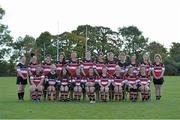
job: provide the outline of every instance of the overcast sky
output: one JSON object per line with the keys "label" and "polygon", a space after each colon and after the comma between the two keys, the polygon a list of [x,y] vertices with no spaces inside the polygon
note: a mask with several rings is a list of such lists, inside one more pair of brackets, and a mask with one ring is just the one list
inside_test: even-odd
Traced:
{"label": "overcast sky", "polygon": [[180,5],[179,0],[0,0],[0,4],[3,9],[5,9],[6,13],[3,19],[3,24],[7,24],[9,26],[9,30],[11,30],[11,34],[15,39],[19,36],[23,36],[27,34],[37,38],[41,32],[48,31],[53,34],[58,34],[58,20],[59,22],[59,33],[66,31],[71,31],[77,28],[78,25],[82,25],[87,24],[94,26],[105,26],[117,31],[118,27],[133,25],[137,26],[143,33],[144,36],[150,38],[150,41],[157,41],[163,44],[166,48],[170,48],[171,42],[180,42]]}

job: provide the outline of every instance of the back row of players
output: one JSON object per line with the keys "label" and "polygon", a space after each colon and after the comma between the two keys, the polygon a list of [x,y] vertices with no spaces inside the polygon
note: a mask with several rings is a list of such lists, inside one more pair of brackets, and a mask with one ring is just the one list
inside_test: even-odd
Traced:
{"label": "back row of players", "polygon": [[161,96],[161,87],[164,81],[163,77],[165,69],[161,56],[157,53],[154,57],[154,63],[152,64],[147,54],[144,54],[143,57],[142,62],[138,64],[136,60],[136,56],[132,55],[128,64],[126,61],[126,55],[124,52],[120,52],[118,60],[114,60],[114,55],[111,51],[107,55],[107,60],[104,59],[103,53],[99,53],[96,61],[92,60],[90,51],[85,53],[85,60],[78,60],[76,52],[72,52],[70,60],[67,63],[64,53],[60,53],[59,57],[59,61],[54,64],[52,62],[51,56],[47,55],[44,62],[40,64],[38,64],[36,55],[30,56],[32,57],[28,66],[25,65],[26,61],[26,57],[22,56],[19,63],[17,66],[17,71],[18,97],[20,101],[24,100],[24,89],[28,78],[30,82],[30,89],[31,97],[33,101],[40,101],[42,94],[46,99],[46,93],[48,96],[48,100],[54,101],[55,99],[64,101],[73,100],[80,101],[82,94],[84,100],[87,95],[91,103],[95,103],[96,98],[102,101],[113,100],[118,101],[126,98],[128,92],[129,94],[129,100],[136,101],[138,96],[138,92],[141,92],[141,97],[143,101],[149,100],[150,96],[150,88],[151,74],[153,77],[153,82],[155,86],[156,100],[160,100]]}

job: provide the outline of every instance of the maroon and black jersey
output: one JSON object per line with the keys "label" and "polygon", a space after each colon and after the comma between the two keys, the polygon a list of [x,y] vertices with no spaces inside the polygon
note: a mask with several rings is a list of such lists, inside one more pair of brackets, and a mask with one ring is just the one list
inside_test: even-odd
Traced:
{"label": "maroon and black jersey", "polygon": [[106,66],[108,71],[107,71],[110,76],[114,75],[115,71],[117,64],[116,66],[116,61],[115,60],[113,61],[108,61],[106,62]]}
{"label": "maroon and black jersey", "polygon": [[43,69],[43,73],[45,77],[46,77],[51,70],[51,64],[46,63],[42,63],[41,66]]}
{"label": "maroon and black jersey", "polygon": [[140,82],[142,84],[146,84],[150,82],[150,78],[148,74],[144,75],[139,74],[137,77],[137,78]]}
{"label": "maroon and black jersey", "polygon": [[75,74],[76,68],[80,66],[80,64],[79,60],[73,61],[72,60],[70,61],[69,62],[67,66],[68,67],[68,71],[71,75],[72,76]]}
{"label": "maroon and black jersey", "polygon": [[[43,82],[45,77],[42,75],[34,75],[30,77],[30,79],[37,87],[41,82],[42,80]],[[44,83],[40,84],[43,85],[43,84]]]}
{"label": "maroon and black jersey", "polygon": [[60,79],[61,83],[61,85],[66,86],[69,84],[69,77],[67,75],[63,75]]}
{"label": "maroon and black jersey", "polygon": [[103,74],[102,73],[102,69],[105,65],[105,63],[104,62],[96,61],[95,66],[95,68],[99,75]]}
{"label": "maroon and black jersey", "polygon": [[57,75],[58,77],[57,73],[54,73],[54,74],[51,72],[50,71],[47,75],[47,78],[49,86],[54,86],[56,84],[57,80]]}
{"label": "maroon and black jersey", "polygon": [[83,79],[83,76],[81,75],[74,75],[76,76],[72,77],[72,82],[76,83],[75,84],[75,85],[80,86]]}
{"label": "maroon and black jersey", "polygon": [[29,70],[32,74],[29,73],[29,75],[35,75],[36,69],[36,68],[38,65],[39,64],[30,63],[28,66],[28,72]]}
{"label": "maroon and black jersey", "polygon": [[93,60],[84,60],[82,64],[81,65],[81,70],[82,68],[86,76],[88,74],[89,70],[90,67],[95,68],[95,66]]}
{"label": "maroon and black jersey", "polygon": [[104,87],[108,87],[110,82],[109,79],[110,78],[109,75],[101,75],[100,80],[99,82],[100,86]]}
{"label": "maroon and black jersey", "polygon": [[28,75],[28,67],[25,65],[21,63],[19,63],[16,67],[18,73],[17,72],[17,77],[21,77],[19,74],[20,73],[25,77],[29,76]]}
{"label": "maroon and black jersey", "polygon": [[133,69],[133,73],[135,76],[139,74],[139,67],[138,63],[133,63],[135,64],[129,63],[127,67],[127,68],[132,67]]}
{"label": "maroon and black jersey", "polygon": [[141,65],[144,65],[146,68],[146,74],[149,75],[151,74],[152,65],[148,62],[149,63],[141,62]]}
{"label": "maroon and black jersey", "polygon": [[63,61],[57,61],[56,64],[56,70],[57,74],[60,74],[62,70],[63,67],[67,65],[66,64],[65,60]]}
{"label": "maroon and black jersey", "polygon": [[134,74],[130,75],[128,73],[126,74],[124,79],[127,80],[129,84],[136,84],[137,78],[138,77]]}
{"label": "maroon and black jersey", "polygon": [[87,75],[86,77],[86,81],[89,82],[93,82],[94,83],[96,79],[95,73],[92,75]]}
{"label": "maroon and black jersey", "polygon": [[128,64],[125,62],[123,63],[119,61],[117,64],[118,64],[121,69],[120,74],[121,74],[121,78],[124,78],[126,71],[127,73],[127,68]]}
{"label": "maroon and black jersey", "polygon": [[114,85],[119,86],[121,85],[123,80],[125,80],[120,76],[114,75],[113,77]]}
{"label": "maroon and black jersey", "polygon": [[152,66],[152,70],[154,73],[156,77],[160,77],[163,72],[165,71],[165,67],[163,63],[160,63],[158,66],[155,62]]}

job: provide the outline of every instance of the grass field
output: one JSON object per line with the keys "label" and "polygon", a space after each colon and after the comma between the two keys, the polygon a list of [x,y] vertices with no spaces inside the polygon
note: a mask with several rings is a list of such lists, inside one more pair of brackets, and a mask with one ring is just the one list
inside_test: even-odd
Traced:
{"label": "grass field", "polygon": [[91,104],[87,101],[78,103],[76,102],[70,102],[66,103],[60,102],[46,102],[42,101],[41,103],[34,103],[30,101],[29,97],[29,93],[28,86],[26,88],[26,94],[24,102],[18,102],[17,97],[17,87],[15,84],[15,77],[0,77],[0,119],[9,119],[13,118],[18,119],[24,118],[25,119],[50,119],[54,118],[59,119],[57,118],[68,119],[74,119],[72,118],[81,119],[96,119],[100,118],[109,119],[123,119],[127,118],[140,119],[146,119],[150,118],[153,119],[157,119],[180,118],[180,77],[176,76],[177,77],[171,77],[167,76],[169,77],[165,77],[165,82],[163,88],[163,98],[159,101],[155,100],[154,92],[154,88],[153,83],[151,87],[152,89],[152,100],[148,102],[143,102],[139,101],[135,103],[129,101],[125,102],[113,102],[103,103],[99,102],[95,104]]}

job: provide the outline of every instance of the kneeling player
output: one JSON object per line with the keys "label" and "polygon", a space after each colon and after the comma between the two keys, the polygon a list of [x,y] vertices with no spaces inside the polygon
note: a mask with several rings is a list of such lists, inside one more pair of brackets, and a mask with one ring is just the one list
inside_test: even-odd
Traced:
{"label": "kneeling player", "polygon": [[128,72],[125,77],[126,78],[124,79],[128,81],[128,85],[130,94],[130,101],[131,99],[134,103],[137,99],[138,94],[137,85],[137,79],[135,74],[133,74],[133,67],[129,67]]}
{"label": "kneeling player", "polygon": [[146,67],[145,66],[141,66],[140,69],[140,75],[139,73],[138,78],[140,81],[140,87],[142,99],[142,101],[147,100],[150,98],[150,88],[149,87],[150,79],[148,74],[146,74]]}
{"label": "kneeling player", "polygon": [[85,88],[90,101],[90,103],[95,103],[95,76],[94,72],[93,67],[90,67],[89,70],[89,72],[87,76],[86,88]]}
{"label": "kneeling player", "polygon": [[30,89],[31,97],[33,101],[38,101],[39,102],[41,98],[43,90],[43,86],[44,78],[46,78],[42,75],[41,68],[42,67],[37,67],[36,70],[35,75],[34,75],[30,77],[31,83]]}
{"label": "kneeling player", "polygon": [[101,101],[106,102],[108,98],[109,88],[110,84],[109,80],[109,76],[107,74],[107,68],[105,67],[103,67],[102,71],[102,75],[101,75],[99,83],[100,87],[100,91]]}
{"label": "kneeling player", "polygon": [[67,73],[68,71],[67,72],[66,67],[63,67],[62,70],[62,75],[60,80],[61,80],[60,94],[62,96],[60,97],[62,101],[68,101],[68,97],[69,87],[68,86],[69,82],[69,78]]}
{"label": "kneeling player", "polygon": [[122,91],[123,82],[122,84],[123,80],[121,77],[120,69],[121,71],[120,67],[116,67],[115,71],[115,75],[113,77],[114,82],[113,80],[114,91],[114,95],[115,101],[119,101],[122,100],[123,96],[123,89]]}
{"label": "kneeling player", "polygon": [[53,63],[51,66],[51,71],[48,73],[46,81],[48,81],[48,100],[53,101],[56,99],[56,93],[55,86],[57,79],[57,73],[55,72],[56,68],[56,67]]}

